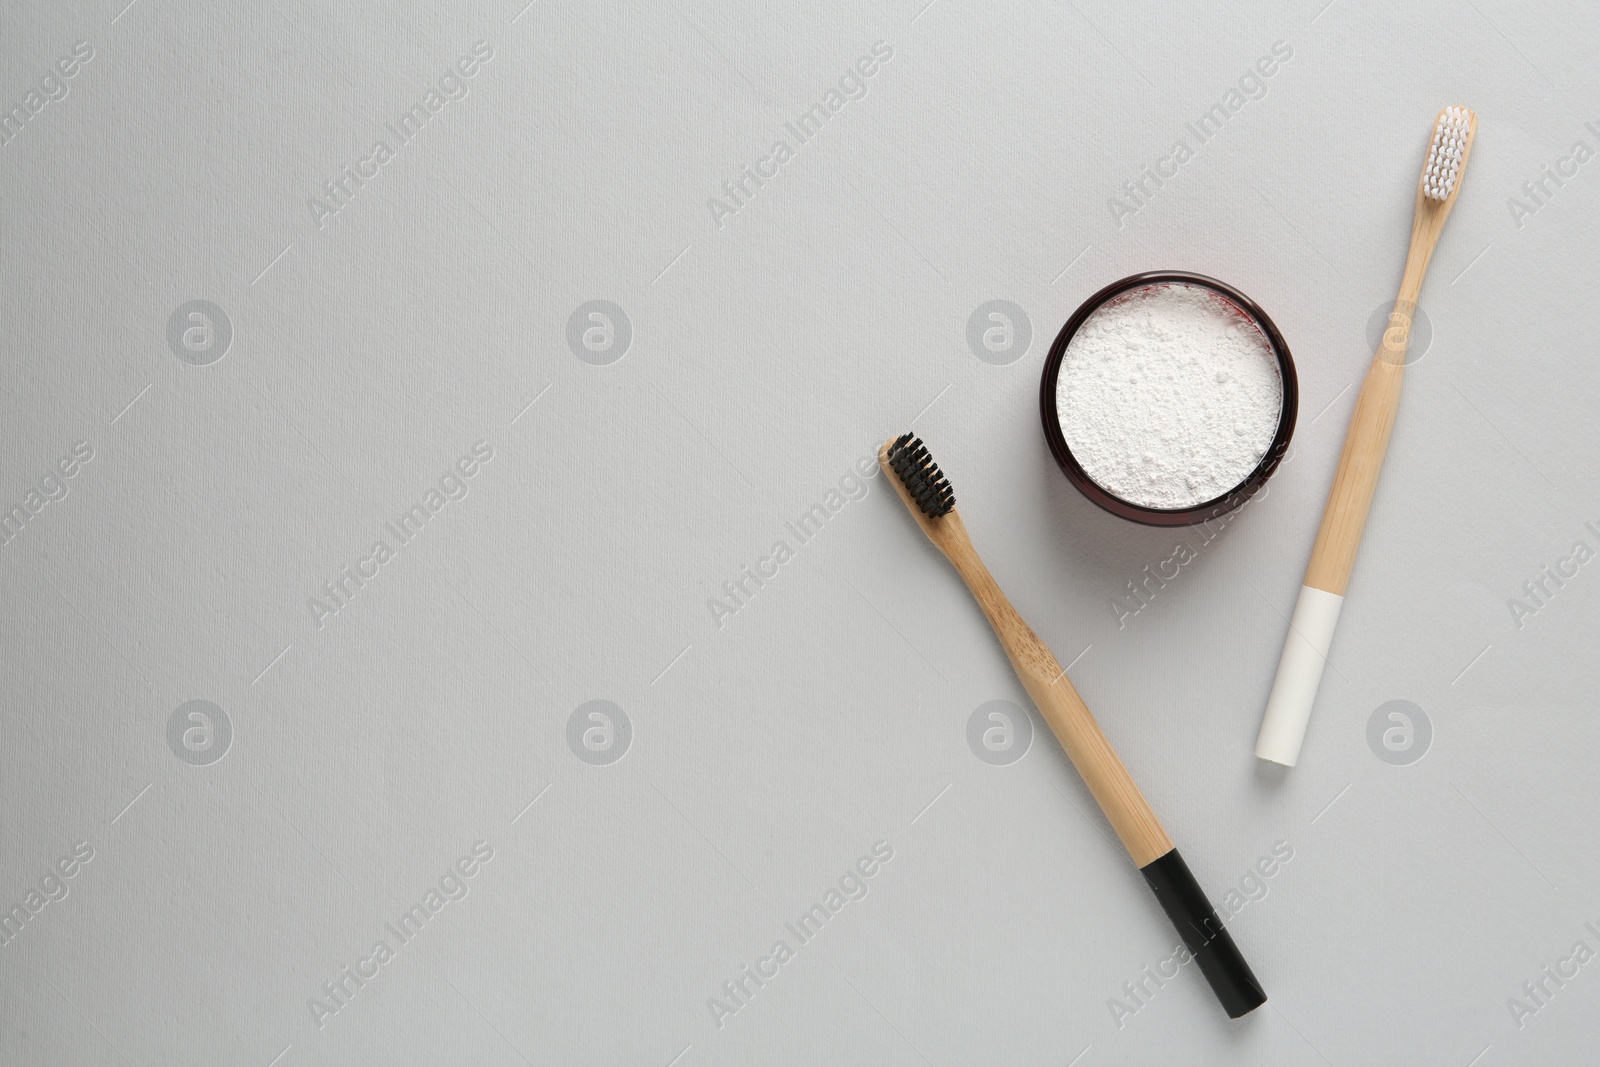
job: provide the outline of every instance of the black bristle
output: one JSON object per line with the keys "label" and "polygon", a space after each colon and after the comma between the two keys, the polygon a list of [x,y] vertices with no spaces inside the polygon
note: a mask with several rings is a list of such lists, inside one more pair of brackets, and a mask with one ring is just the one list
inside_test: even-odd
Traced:
{"label": "black bristle", "polygon": [[897,439],[887,451],[890,465],[920,510],[930,518],[938,518],[953,510],[955,501],[953,489],[921,440],[908,432]]}

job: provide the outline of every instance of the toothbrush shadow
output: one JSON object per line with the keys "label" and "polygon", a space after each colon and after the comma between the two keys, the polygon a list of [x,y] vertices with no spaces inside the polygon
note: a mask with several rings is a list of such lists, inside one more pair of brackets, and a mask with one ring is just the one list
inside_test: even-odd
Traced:
{"label": "toothbrush shadow", "polygon": [[1276,793],[1287,779],[1291,767],[1268,760],[1251,757],[1255,766],[1253,776],[1256,788],[1261,792]]}

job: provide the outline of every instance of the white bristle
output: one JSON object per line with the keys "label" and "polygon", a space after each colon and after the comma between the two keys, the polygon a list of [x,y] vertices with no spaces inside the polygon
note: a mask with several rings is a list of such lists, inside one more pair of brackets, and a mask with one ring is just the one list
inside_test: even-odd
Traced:
{"label": "white bristle", "polygon": [[1423,192],[1429,199],[1440,201],[1448,199],[1455,187],[1460,171],[1462,155],[1470,129],[1471,113],[1465,107],[1453,106],[1444,111],[1436,124],[1423,177]]}

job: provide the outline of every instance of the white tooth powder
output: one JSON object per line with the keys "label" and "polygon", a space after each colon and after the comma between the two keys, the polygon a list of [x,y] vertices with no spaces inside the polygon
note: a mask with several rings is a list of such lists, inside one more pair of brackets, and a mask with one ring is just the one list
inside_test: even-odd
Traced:
{"label": "white tooth powder", "polygon": [[1119,295],[1094,311],[1071,338],[1060,365],[1056,396],[1059,420],[1068,448],[1094,482],[1129,503],[1165,510],[1192,507],[1227,494],[1252,472],[1273,442],[1282,403],[1282,384],[1276,357],[1262,329],[1236,306],[1211,290],[1183,283],[1156,283]]}

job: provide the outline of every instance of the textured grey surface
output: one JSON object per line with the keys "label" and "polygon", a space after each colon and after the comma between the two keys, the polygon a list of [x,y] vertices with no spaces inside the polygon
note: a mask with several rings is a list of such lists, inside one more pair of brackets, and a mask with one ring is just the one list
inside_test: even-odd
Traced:
{"label": "textured grey surface", "polygon": [[[0,10],[0,102],[23,107],[0,148],[3,339],[0,505],[22,507],[0,550],[0,908],[22,907],[0,946],[0,1061],[9,1064],[1142,1064],[1554,1064],[1593,1059],[1600,992],[1594,641],[1600,598],[1600,455],[1594,431],[1596,12],[1553,2],[1211,4],[819,5],[493,3],[344,5],[111,1]],[[1036,421],[1037,376],[1051,337],[1084,296],[1118,276],[1170,266],[1218,275],[1263,303],[1297,354],[1303,406],[1292,459],[1218,538],[1138,527],[1094,510],[1053,468]],[[1072,674],[1215,900],[1273,999],[1231,1024],[1192,969],[1155,984],[1176,939],[1046,731],[988,715],[1025,699],[967,594],[861,458],[907,425],[926,435],[994,572]],[[1368,346],[1367,320],[1393,296],[1431,116],[1457,101],[1479,110],[1480,137],[1423,299],[1434,334],[1414,367],[1301,767],[1276,774],[1250,752]],[[1026,350],[974,353],[968,319],[996,299],[1030,322]],[[1183,540],[1195,554],[1135,615],[1113,601]],[[1147,164],[1173,172],[1143,203],[1108,203]],[[1202,146],[1187,126],[1236,88],[1239,107]],[[789,924],[834,890],[838,911],[803,945]],[[743,203],[707,201],[758,163],[770,173]],[[834,89],[836,109],[804,143],[788,126]],[[777,970],[741,1007],[723,989],[748,966]],[[830,514],[804,543],[789,528],[817,502]],[[390,528],[419,503],[428,521],[409,537]],[[390,929],[416,904],[428,918],[413,937]],[[408,140],[395,126],[417,104],[428,121]],[[745,603],[708,606],[743,578]]]}

